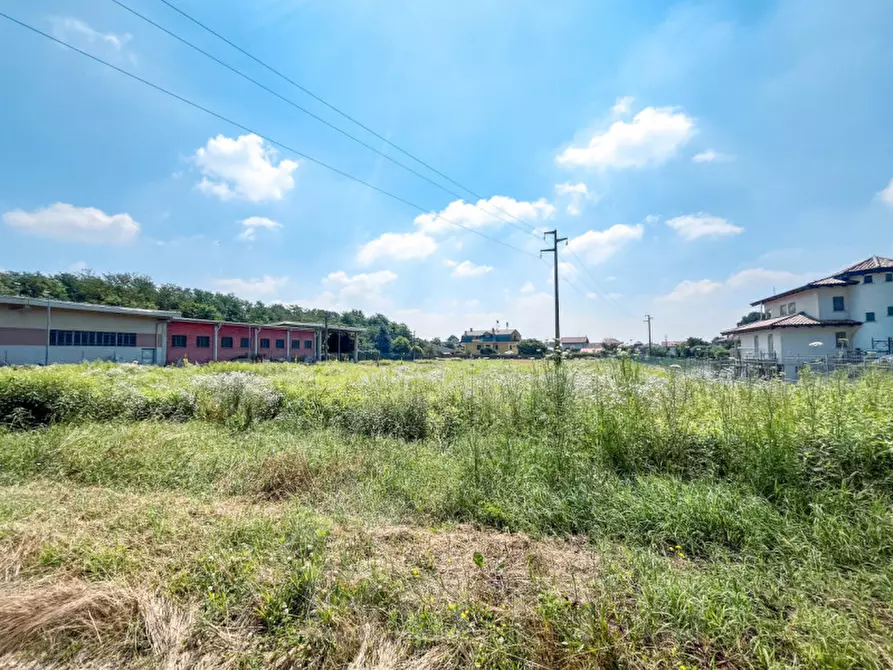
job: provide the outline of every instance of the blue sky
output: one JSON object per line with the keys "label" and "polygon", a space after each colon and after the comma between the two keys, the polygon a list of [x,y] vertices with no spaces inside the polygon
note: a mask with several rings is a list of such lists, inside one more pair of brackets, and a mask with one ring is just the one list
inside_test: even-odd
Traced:
{"label": "blue sky", "polygon": [[[475,193],[483,202],[416,164],[412,166],[463,197],[461,201],[365,149],[210,61],[107,0],[49,0],[39,3],[1,3],[0,10],[300,151],[463,225],[534,255],[545,245],[535,234],[555,226],[572,241],[562,252],[562,333],[644,340],[644,314],[654,315],[655,339],[714,335],[746,312],[749,301],[876,254],[893,255],[893,73],[893,4],[884,0],[674,3],[480,1],[240,0],[213,3],[177,0],[173,3]],[[0,154],[0,269],[53,271],[88,267],[97,272],[140,272],[162,282],[235,292],[244,298],[386,313],[430,337],[509,322],[527,336],[552,335],[550,265],[401,204],[0,19],[0,122],[5,133]],[[208,34],[157,0],[121,1],[402,163],[410,160]]]}

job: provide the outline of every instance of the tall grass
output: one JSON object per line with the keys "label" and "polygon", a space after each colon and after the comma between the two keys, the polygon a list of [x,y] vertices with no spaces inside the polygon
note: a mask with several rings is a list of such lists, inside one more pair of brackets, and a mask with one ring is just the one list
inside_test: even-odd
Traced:
{"label": "tall grass", "polygon": [[[62,567],[79,577],[134,578],[148,561],[161,561],[155,578],[178,600],[199,601],[214,627],[252,622],[265,650],[285,643],[323,666],[344,643],[359,655],[364,636],[348,633],[340,616],[391,632],[400,643],[394,654],[440,655],[444,643],[458,666],[669,667],[693,663],[734,667],[883,667],[893,654],[893,375],[872,371],[857,380],[804,374],[796,386],[779,381],[736,381],[672,369],[652,369],[627,360],[559,365],[498,362],[373,366],[218,366],[169,370],[107,365],[0,371],[0,487],[84,486],[127,496],[188,495],[192,501],[242,500],[260,509],[286,510],[273,522],[263,512],[187,551],[181,561],[160,549],[162,530],[152,528],[147,545],[122,554],[117,543],[100,549],[80,539],[77,544],[42,544],[33,573]],[[368,561],[380,542],[364,535],[343,546],[333,525],[423,526],[470,522],[490,531],[520,531],[539,539],[584,537],[601,566],[559,591],[538,581],[509,613],[500,567],[478,547],[466,568],[481,579],[479,594],[459,596],[448,587],[437,556],[419,560],[405,576]],[[0,495],[0,525],[4,519],[39,519],[42,502],[28,509]],[[360,565],[358,573],[332,573],[334,555]],[[450,598],[414,589],[413,583],[446,589]]]}

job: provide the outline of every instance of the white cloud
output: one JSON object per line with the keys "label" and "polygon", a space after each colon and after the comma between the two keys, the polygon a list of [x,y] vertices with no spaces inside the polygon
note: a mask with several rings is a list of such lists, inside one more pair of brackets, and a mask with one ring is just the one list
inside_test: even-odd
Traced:
{"label": "white cloud", "polygon": [[694,120],[675,108],[667,107],[659,108],[647,107],[635,115],[631,121],[615,121],[605,133],[594,134],[584,146],[569,146],[556,159],[557,164],[566,167],[623,168],[660,165],[677,153],[678,148],[687,142],[696,132]]}
{"label": "white cloud", "polygon": [[723,284],[711,280],[706,279],[697,281],[685,280],[679,283],[672,292],[662,298],[667,301],[680,302],[699,296],[707,295],[716,291],[722,288]]}
{"label": "white cloud", "polygon": [[601,231],[590,230],[579,236],[570,240],[567,247],[574,253],[583,256],[588,263],[597,264],[605,261],[630,242],[641,239],[644,233],[644,224],[638,224],[634,225],[616,224],[605,230]]}
{"label": "white cloud", "polygon": [[214,280],[213,284],[216,289],[226,293],[232,293],[241,298],[252,300],[273,296],[287,285],[289,280],[287,276],[274,277],[267,274],[262,277],[249,279],[233,278],[223,278]]}
{"label": "white cloud", "polygon": [[632,103],[634,102],[634,98],[630,96],[625,96],[621,97],[618,97],[611,111],[614,116],[625,116],[631,111]]}
{"label": "white cloud", "polygon": [[272,148],[264,146],[264,140],[255,134],[243,135],[234,140],[221,134],[209,139],[207,145],[198,149],[194,157],[195,162],[201,169],[203,177],[196,187],[206,194],[214,195],[224,201],[239,198],[255,202],[281,200],[294,186],[293,172],[298,166],[297,162],[285,159],[276,164],[276,153]]}
{"label": "white cloud", "polygon": [[879,199],[886,204],[891,207],[893,207],[893,177],[889,182],[886,187],[877,194]]}
{"label": "white cloud", "polygon": [[531,281],[527,281],[520,289],[521,293],[532,293],[535,291],[535,287]]}
{"label": "white cloud", "polygon": [[486,265],[477,265],[468,260],[464,261],[458,263],[454,261],[449,260],[444,263],[449,267],[453,267],[452,277],[457,278],[470,278],[483,276],[493,271],[494,267]]}
{"label": "white cloud", "polygon": [[267,217],[252,216],[241,221],[242,226],[242,230],[236,239],[240,241],[244,241],[248,242],[255,241],[256,237],[256,233],[258,229],[265,229],[269,231],[274,231],[283,228],[282,224]]}
{"label": "white cloud", "polygon": [[110,32],[103,33],[95,29],[82,20],[71,17],[51,17],[53,35],[61,40],[70,42],[77,41],[93,44],[102,44],[115,51],[121,51],[133,38],[129,33],[118,34]]}
{"label": "white cloud", "polygon": [[128,242],[139,236],[140,225],[127,214],[109,215],[96,208],[82,208],[64,203],[57,203],[48,207],[30,212],[16,210],[5,213],[2,218],[7,225],[29,234],[64,241],[117,244]]}
{"label": "white cloud", "polygon": [[592,292],[588,292],[584,295],[586,295],[586,297],[592,300],[596,300],[598,297],[597,293]]}
{"label": "white cloud", "polygon": [[67,269],[67,271],[75,273],[80,273],[85,271],[89,269],[89,265],[83,260],[79,260],[71,264]]}
{"label": "white cloud", "polygon": [[660,216],[654,215],[648,214],[644,219],[644,223],[647,225],[651,225],[656,223],[660,220]]}
{"label": "white cloud", "polygon": [[568,197],[569,199],[566,210],[568,214],[574,216],[579,215],[582,211],[582,205],[585,200],[595,200],[594,194],[590,193],[586,184],[580,182],[575,184],[567,183],[559,184],[555,185],[555,191],[558,196],[563,197]]}
{"label": "white cloud", "polygon": [[390,258],[401,261],[426,258],[436,251],[438,247],[436,240],[422,232],[400,234],[396,233],[384,233],[379,237],[363,245],[358,252],[357,257],[358,262],[364,265],[368,265],[381,258]]}
{"label": "white cloud", "polygon": [[334,298],[334,304],[341,305],[353,305],[349,309],[368,304],[370,300],[380,298],[384,287],[393,282],[398,278],[397,274],[389,270],[384,270],[372,273],[365,273],[349,276],[343,271],[332,272],[322,281],[325,291]]}
{"label": "white cloud", "polygon": [[468,228],[476,229],[489,226],[498,227],[507,222],[516,223],[515,218],[527,222],[552,218],[555,212],[555,206],[543,199],[534,202],[518,201],[508,196],[494,196],[488,199],[479,200],[476,205],[461,200],[453,201],[438,214],[428,213],[416,217],[415,222],[425,233],[438,233],[455,227],[450,221]]}
{"label": "white cloud", "polygon": [[732,156],[720,153],[709,148],[692,156],[692,162],[725,162],[733,160]]}
{"label": "white cloud", "polygon": [[690,241],[704,237],[715,238],[736,235],[742,233],[744,229],[731,223],[724,219],[702,212],[686,215],[667,220],[666,224],[675,231],[684,239]]}
{"label": "white cloud", "polygon": [[695,281],[687,280],[681,282],[668,294],[662,296],[662,300],[672,302],[680,302],[694,299],[721,291],[726,292],[732,292],[746,289],[750,293],[754,293],[754,297],[758,297],[764,287],[775,286],[783,286],[792,287],[808,281],[811,275],[793,273],[788,271],[780,270],[770,270],[762,268],[751,268],[737,272],[721,282],[708,279],[704,279]]}

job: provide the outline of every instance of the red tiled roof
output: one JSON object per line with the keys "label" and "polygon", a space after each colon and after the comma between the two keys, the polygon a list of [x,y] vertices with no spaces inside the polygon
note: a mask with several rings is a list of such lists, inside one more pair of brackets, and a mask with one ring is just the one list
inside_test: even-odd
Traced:
{"label": "red tiled roof", "polygon": [[846,319],[819,320],[802,313],[784,316],[754,322],[728,330],[722,331],[722,335],[734,334],[757,330],[793,327],[838,327],[859,326],[862,322]]}
{"label": "red tiled roof", "polygon": [[853,285],[859,283],[850,279],[854,275],[859,275],[872,272],[893,271],[893,258],[873,256],[846,268],[835,274],[806,284],[799,287],[750,303],[754,306],[801,292],[809,289],[830,286]]}

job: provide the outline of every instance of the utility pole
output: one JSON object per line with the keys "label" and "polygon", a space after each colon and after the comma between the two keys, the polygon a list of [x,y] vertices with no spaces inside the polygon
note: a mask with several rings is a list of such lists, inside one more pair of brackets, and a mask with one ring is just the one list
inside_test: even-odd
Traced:
{"label": "utility pole", "polygon": [[646,314],[645,319],[646,324],[647,322],[648,330],[648,352],[649,358],[652,354],[652,330],[651,326],[653,318],[650,314]]}
{"label": "utility pole", "polygon": [[415,330],[412,331],[411,350],[411,359],[413,363],[415,359],[415,344],[416,334]]}
{"label": "utility pole", "polygon": [[550,235],[554,238],[552,248],[542,249],[541,253],[554,253],[553,277],[555,302],[554,306],[555,312],[555,347],[560,349],[560,328],[559,305],[559,270],[558,243],[563,241],[566,242],[568,238],[559,238],[557,229],[544,232],[544,238]]}

